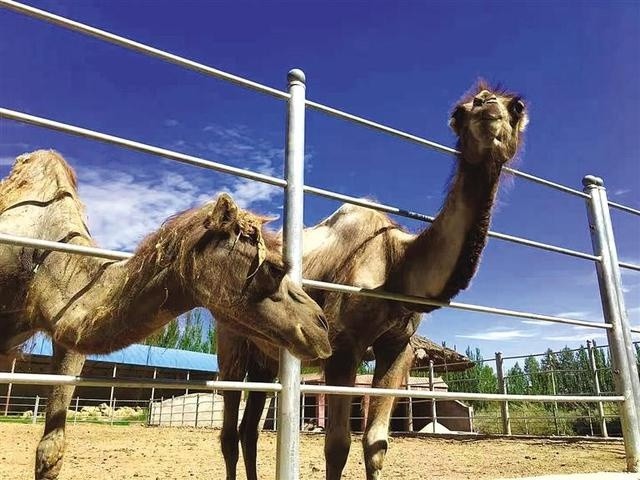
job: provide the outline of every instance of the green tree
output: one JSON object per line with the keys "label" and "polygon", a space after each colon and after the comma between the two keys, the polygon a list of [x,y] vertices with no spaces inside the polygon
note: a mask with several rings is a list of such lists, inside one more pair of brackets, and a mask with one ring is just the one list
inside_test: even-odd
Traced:
{"label": "green tree", "polygon": [[216,330],[213,321],[210,322],[205,316],[202,309],[197,308],[191,311],[186,314],[175,319],[169,323],[162,329],[147,338],[144,343],[148,345],[152,345],[161,347],[208,353],[214,353],[217,351],[216,340]]}
{"label": "green tree", "polygon": [[[446,373],[442,376],[450,391],[484,393],[496,393],[497,389],[497,378],[493,368],[485,363],[479,348],[473,350],[468,346],[465,354],[469,359],[475,363],[474,367],[462,372],[456,372]],[[487,402],[479,401],[477,402],[470,402],[477,408],[484,408]]]}
{"label": "green tree", "polygon": [[520,366],[518,362],[516,362],[515,365],[508,370],[506,379],[507,385],[507,392],[510,394],[526,394],[528,389],[528,382],[524,372]]}
{"label": "green tree", "polygon": [[547,384],[545,374],[541,372],[541,367],[535,356],[528,356],[524,362],[524,372],[527,376],[528,382],[528,386],[527,393],[532,395],[545,394]]}

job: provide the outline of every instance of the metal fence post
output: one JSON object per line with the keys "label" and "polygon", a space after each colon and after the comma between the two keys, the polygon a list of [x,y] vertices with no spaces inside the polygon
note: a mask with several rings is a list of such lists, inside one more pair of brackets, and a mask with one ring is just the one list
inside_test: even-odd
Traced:
{"label": "metal fence post", "polygon": [[[113,409],[113,403],[115,388],[114,386],[111,386],[110,391],[109,407]],[[112,378],[116,378],[117,372],[117,364],[114,364],[113,367],[112,374]]]}
{"label": "metal fence post", "polygon": [[74,419],[73,424],[75,425],[77,422],[78,413],[79,401],[79,397],[77,396],[76,398],[74,410]]}
{"label": "metal fence post", "polygon": [[600,261],[596,262],[596,267],[605,321],[613,326],[607,332],[612,357],[613,375],[617,392],[625,398],[620,407],[620,415],[628,470],[637,473],[640,469],[640,428],[638,408],[640,403],[640,385],[628,318],[625,309],[615,242],[603,180],[593,176],[586,176],[583,180],[584,190],[590,197],[587,203],[588,218],[594,254],[600,256]]}
{"label": "metal fence post", "polygon": [[[495,355],[498,384],[498,393],[507,394],[507,386],[505,380],[503,368],[503,357],[502,352],[496,352]],[[503,434],[507,435],[511,435],[511,426],[508,401],[501,401],[501,414],[503,430]]]}
{"label": "metal fence post", "polygon": [[[413,432],[413,403],[412,401],[413,397],[409,396],[407,399],[408,403],[407,408],[407,432]],[[406,378],[406,385],[407,391],[411,391],[411,370],[408,370]]]}
{"label": "metal fence post", "polygon": [[[301,70],[295,69],[289,72],[287,78],[290,97],[288,104],[285,161],[285,178],[288,184],[285,188],[283,238],[283,256],[291,266],[290,275],[293,281],[301,285],[302,281],[302,245],[304,190],[305,100],[305,75]],[[282,386],[281,396],[277,413],[278,421],[276,479],[281,480],[297,480],[299,476],[299,432],[298,428],[300,413],[300,361],[283,348],[280,353],[280,366],[279,379]]]}
{"label": "metal fence post", "polygon": [[37,420],[39,405],[40,401],[40,397],[37,395],[36,394],[34,409],[32,424],[36,424]]}
{"label": "metal fence post", "polygon": [[[552,410],[554,419],[554,423],[556,432],[556,435],[560,435],[558,420],[558,406],[557,402],[553,402],[553,406]],[[555,396],[557,395],[557,390],[555,378],[554,370],[555,369],[551,368],[550,372],[552,392],[552,395]]]}
{"label": "metal fence post", "polygon": [[[592,376],[594,391],[595,395],[600,396],[601,392],[597,367],[593,345],[591,341],[587,339],[587,348],[590,368]],[[604,409],[603,402],[598,402],[598,408],[600,427],[601,436],[608,437],[608,433]]]}
{"label": "metal fence post", "polygon": [[[436,433],[437,413],[437,406],[435,398],[431,398],[431,413],[432,419],[433,433]],[[429,385],[430,391],[434,391],[435,387],[434,378],[434,364],[433,360],[429,360]]]}
{"label": "metal fence post", "polygon": [[[13,383],[9,383],[7,387],[7,392],[5,402],[4,417],[8,416],[11,395]],[[12,361],[11,369],[10,373],[12,374],[15,373],[16,360],[15,357]]]}
{"label": "metal fence post", "polygon": [[198,392],[196,395],[195,420],[194,421],[194,426],[197,427],[198,427],[198,417],[199,411],[200,395]]}

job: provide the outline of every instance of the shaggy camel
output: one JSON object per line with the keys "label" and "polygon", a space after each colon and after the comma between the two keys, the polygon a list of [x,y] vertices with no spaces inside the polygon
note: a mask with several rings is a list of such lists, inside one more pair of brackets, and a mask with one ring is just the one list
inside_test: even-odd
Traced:
{"label": "shaggy camel", "polygon": [[[51,335],[54,345],[53,371],[62,374],[79,375],[84,362],[83,354],[109,352],[139,341],[180,314],[201,305],[255,336],[289,349],[303,359],[326,358],[330,353],[326,321],[320,308],[304,291],[290,280],[275,235],[263,229],[265,219],[239,209],[228,195],[223,194],[216,201],[174,216],[141,243],[132,258],[124,261],[114,261],[22,247],[0,245],[0,353],[5,355],[40,329]],[[0,231],[19,235],[85,245],[94,245],[83,218],[83,207],[78,199],[75,174],[60,155],[51,151],[38,151],[18,158],[9,177],[0,183]],[[39,479],[56,479],[62,463],[66,411],[74,389],[68,386],[54,386],[47,405],[45,430],[37,451],[35,477]]]}
{"label": "shaggy camel", "polygon": [[[361,207],[345,205],[318,225],[304,231],[303,272],[306,278],[407,294],[447,301],[469,285],[486,242],[491,213],[503,165],[516,155],[528,120],[523,101],[519,96],[489,87],[482,82],[458,103],[451,116],[450,125],[457,136],[459,152],[457,170],[443,207],[432,224],[418,235],[408,233],[382,213]],[[368,347],[373,346],[376,360],[373,388],[398,388],[409,370],[411,359],[410,338],[417,328],[422,313],[438,308],[315,290],[311,295],[323,308],[329,321],[329,333],[333,354],[323,362],[327,385],[353,386],[356,372]],[[221,319],[218,351],[222,380],[240,380],[246,376],[251,381],[272,381],[277,372],[276,351],[263,341],[246,339]],[[237,428],[239,393],[225,391],[225,411],[221,442],[229,480],[235,480],[239,440],[242,447],[248,480],[257,479],[256,460],[257,427],[265,399],[265,393],[250,392],[239,432]],[[351,398],[347,396],[329,396],[325,451],[327,480],[339,480],[350,448],[349,422]],[[380,479],[388,442],[388,429],[393,403],[391,398],[371,397],[367,425],[363,437],[363,446],[367,480]]]}

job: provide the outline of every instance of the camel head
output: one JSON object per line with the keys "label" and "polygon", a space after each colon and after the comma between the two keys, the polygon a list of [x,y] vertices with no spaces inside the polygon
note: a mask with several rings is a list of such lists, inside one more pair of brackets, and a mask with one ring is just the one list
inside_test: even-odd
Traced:
{"label": "camel head", "polygon": [[197,239],[187,250],[184,258],[178,261],[179,273],[186,288],[192,291],[195,301],[213,312],[221,312],[220,319],[232,319],[237,329],[290,350],[295,355],[306,360],[329,357],[331,350],[328,338],[328,325],[322,310],[288,275],[288,267],[283,261],[280,245],[275,235],[262,227],[268,220],[239,208],[228,194],[222,194],[214,203],[198,209],[200,221],[189,235],[195,234]]}
{"label": "camel head", "polygon": [[513,158],[516,154],[521,143],[521,137],[528,122],[528,118],[526,106],[522,98],[518,95],[507,92],[499,88],[494,88],[481,81],[456,106],[451,116],[450,126],[458,137],[458,148],[462,153],[461,158],[469,164],[477,164],[488,161],[501,166]]}

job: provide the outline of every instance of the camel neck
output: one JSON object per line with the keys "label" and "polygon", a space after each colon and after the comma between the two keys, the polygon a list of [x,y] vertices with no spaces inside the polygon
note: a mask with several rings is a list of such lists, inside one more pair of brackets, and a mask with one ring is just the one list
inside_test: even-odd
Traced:
{"label": "camel neck", "polygon": [[458,168],[443,207],[430,227],[425,230],[408,244],[405,253],[400,260],[391,279],[391,287],[404,293],[442,300],[449,300],[461,290],[467,287],[477,267],[480,255],[485,244],[500,171],[500,166],[487,167],[487,162],[482,162],[478,165],[471,165],[460,158]]}

